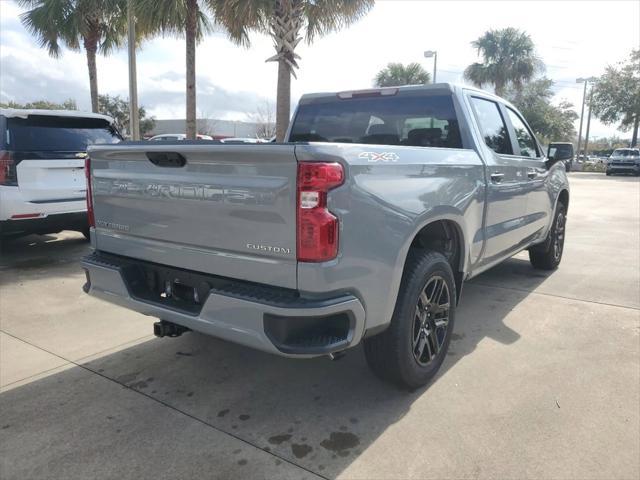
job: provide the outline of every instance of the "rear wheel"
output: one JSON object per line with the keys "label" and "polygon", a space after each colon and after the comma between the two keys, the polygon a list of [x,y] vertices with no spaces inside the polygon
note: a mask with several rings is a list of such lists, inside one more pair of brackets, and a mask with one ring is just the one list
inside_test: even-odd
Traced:
{"label": "rear wheel", "polygon": [[90,228],[88,227],[84,229],[81,232],[87,241],[90,241]]}
{"label": "rear wheel", "polygon": [[534,268],[545,270],[553,270],[557,268],[560,263],[562,257],[564,246],[566,223],[566,207],[563,203],[558,202],[552,226],[544,243],[535,246],[529,249],[529,255],[530,261]]}
{"label": "rear wheel", "polygon": [[412,389],[425,385],[436,373],[444,360],[450,341],[455,315],[456,289],[452,270],[447,260],[441,253],[419,251],[411,254],[404,274],[391,324],[384,332],[364,341],[365,356],[370,367],[378,377]]}

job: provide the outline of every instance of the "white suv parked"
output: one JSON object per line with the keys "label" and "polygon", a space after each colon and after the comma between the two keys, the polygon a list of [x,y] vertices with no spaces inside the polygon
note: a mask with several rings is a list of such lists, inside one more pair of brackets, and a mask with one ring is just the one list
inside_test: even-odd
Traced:
{"label": "white suv parked", "polygon": [[113,125],[113,118],[104,115],[72,111],[9,109],[0,109],[0,236],[53,233],[63,230],[78,230],[88,236],[88,224],[86,206],[86,183],[84,169],[87,145],[117,143],[123,139]]}

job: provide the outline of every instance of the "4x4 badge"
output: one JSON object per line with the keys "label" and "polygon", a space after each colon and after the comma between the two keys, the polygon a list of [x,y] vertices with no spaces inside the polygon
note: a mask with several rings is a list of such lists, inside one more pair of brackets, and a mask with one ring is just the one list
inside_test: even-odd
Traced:
{"label": "4x4 badge", "polygon": [[396,162],[399,160],[399,156],[393,152],[361,152],[358,157],[362,159],[366,159],[369,163],[384,162]]}

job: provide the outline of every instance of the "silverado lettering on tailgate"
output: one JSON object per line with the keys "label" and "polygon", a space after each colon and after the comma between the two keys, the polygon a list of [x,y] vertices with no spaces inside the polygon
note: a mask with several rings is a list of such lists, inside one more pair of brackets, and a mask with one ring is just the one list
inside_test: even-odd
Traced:
{"label": "silverado lettering on tailgate", "polygon": [[251,190],[240,187],[224,187],[208,184],[173,184],[112,179],[94,179],[94,195],[129,196],[152,198],[163,198],[208,201],[219,203],[249,205],[274,205],[278,191],[269,190],[265,191]]}

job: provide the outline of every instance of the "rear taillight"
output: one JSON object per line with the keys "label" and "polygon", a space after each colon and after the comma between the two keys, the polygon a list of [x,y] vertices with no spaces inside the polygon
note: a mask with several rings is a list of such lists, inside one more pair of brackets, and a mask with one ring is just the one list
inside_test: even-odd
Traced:
{"label": "rear taillight", "polygon": [[298,164],[297,191],[297,260],[303,262],[321,262],[333,259],[338,255],[338,233],[339,227],[338,220],[327,208],[327,195],[328,191],[342,184],[344,180],[344,171],[342,165],[335,163],[303,162]]}
{"label": "rear taillight", "polygon": [[0,150],[0,185],[10,186],[17,185],[17,178],[16,165],[14,159],[9,151]]}
{"label": "rear taillight", "polygon": [[87,210],[89,226],[91,227],[95,227],[95,221],[93,203],[92,189],[91,180],[91,161],[88,156],[85,160],[85,174],[87,187],[86,190],[86,196]]}

